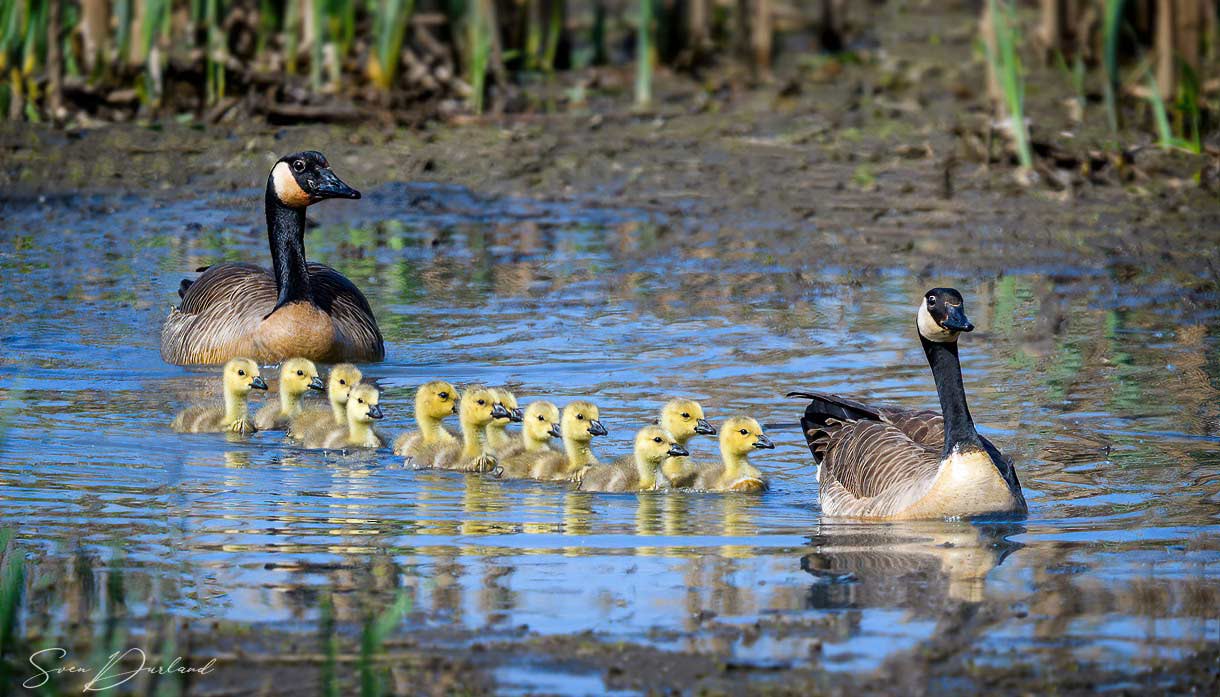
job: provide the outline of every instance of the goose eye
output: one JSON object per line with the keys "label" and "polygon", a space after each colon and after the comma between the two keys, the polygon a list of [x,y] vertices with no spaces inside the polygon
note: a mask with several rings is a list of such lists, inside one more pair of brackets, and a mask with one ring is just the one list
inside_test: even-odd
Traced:
{"label": "goose eye", "polygon": [[299,376],[303,376],[304,374],[302,370],[299,370],[295,373]]}
{"label": "goose eye", "polygon": [[741,429],[740,432],[740,434],[744,436],[749,435],[749,431],[746,429]]}
{"label": "goose eye", "polygon": [[342,379],[340,379],[339,382],[340,385],[344,385],[344,387],[347,383],[346,380]]}
{"label": "goose eye", "polygon": [[934,306],[936,301],[936,300],[935,296],[928,296],[927,299],[927,303],[929,307]]}
{"label": "goose eye", "polygon": [[438,395],[441,400],[445,400],[449,398],[447,397],[449,396],[447,392],[440,392]]}
{"label": "goose eye", "polygon": [[480,400],[477,401],[477,404],[481,405],[485,405],[485,400],[480,399]]}
{"label": "goose eye", "polygon": [[305,162],[302,160],[296,160],[293,164],[294,170],[298,172],[303,172],[305,169]]}
{"label": "goose eye", "polygon": [[242,370],[238,370],[238,375],[243,377],[246,375],[246,371]]}
{"label": "goose eye", "polygon": [[690,418],[690,414],[686,412],[685,412],[681,414],[681,415],[683,419],[688,419]]}
{"label": "goose eye", "polygon": [[662,441],[663,440],[659,437],[654,437],[653,441],[656,443],[661,443]]}
{"label": "goose eye", "polygon": [[545,421],[544,416],[540,415],[536,418],[540,421]]}
{"label": "goose eye", "polygon": [[576,418],[579,420],[583,420],[584,419],[584,415],[582,414],[577,414]]}
{"label": "goose eye", "polygon": [[358,397],[358,403],[362,404],[366,402],[362,399],[359,399]]}

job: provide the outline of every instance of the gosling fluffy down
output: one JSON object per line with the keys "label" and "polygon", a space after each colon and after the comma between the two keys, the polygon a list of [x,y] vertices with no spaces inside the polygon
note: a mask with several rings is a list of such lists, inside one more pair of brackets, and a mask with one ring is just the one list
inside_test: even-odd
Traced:
{"label": "gosling fluffy down", "polygon": [[311,390],[322,391],[325,387],[320,378],[316,367],[312,361],[302,358],[294,358],[284,362],[280,369],[279,386],[279,401],[265,403],[255,415],[255,424],[259,430],[286,430],[293,419],[303,412],[303,397]]}
{"label": "gosling fluffy down", "polygon": [[379,391],[371,385],[361,384],[351,390],[346,406],[347,426],[333,429],[323,437],[314,439],[306,438],[305,447],[310,448],[339,449],[376,449],[384,446],[386,441],[372,426],[385,415],[379,405]]}
{"label": "gosling fluffy down", "polygon": [[722,424],[720,438],[721,463],[702,466],[691,488],[709,491],[761,492],[768,490],[768,482],[759,470],[750,464],[748,455],[758,449],[774,449],[774,444],[763,432],[760,424],[754,418],[739,416],[728,419]]}
{"label": "gosling fluffy down", "polygon": [[316,439],[328,434],[337,427],[343,426],[347,423],[346,406],[349,394],[352,388],[360,383],[363,377],[361,371],[352,363],[343,363],[333,366],[329,371],[326,389],[329,406],[305,406],[301,413],[291,420],[287,434],[292,438],[303,441],[308,437]]}
{"label": "gosling fluffy down", "polygon": [[225,364],[222,372],[223,402],[218,404],[198,404],[187,407],[176,416],[171,425],[174,431],[188,433],[229,432],[239,434],[251,434],[258,430],[255,424],[248,416],[247,397],[252,389],[267,390],[267,384],[260,375],[259,367],[253,360],[245,358],[234,358]]}
{"label": "gosling fluffy down", "polygon": [[667,483],[659,471],[665,457],[689,455],[688,451],[676,443],[672,435],[659,426],[648,426],[639,431],[635,439],[633,454],[618,459],[610,465],[590,468],[583,476],[579,488],[584,491],[617,492],[646,491],[660,488]]}
{"label": "gosling fluffy down", "polygon": [[458,443],[455,435],[443,427],[442,423],[444,419],[457,413],[460,394],[450,383],[442,381],[433,381],[422,385],[416,390],[414,414],[418,430],[404,433],[397,438],[394,444],[394,453],[407,457],[409,466],[418,463],[429,467],[443,448]]}

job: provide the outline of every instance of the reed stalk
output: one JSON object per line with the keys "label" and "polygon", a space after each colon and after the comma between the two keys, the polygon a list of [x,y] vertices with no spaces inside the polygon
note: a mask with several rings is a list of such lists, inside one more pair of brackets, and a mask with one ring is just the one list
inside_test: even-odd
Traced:
{"label": "reed stalk", "polygon": [[635,103],[638,108],[648,108],[652,102],[653,63],[654,59],[653,40],[654,0],[639,0],[639,11],[636,52],[637,72],[635,86]]}
{"label": "reed stalk", "polygon": [[1122,16],[1126,0],[1104,0],[1102,32],[1104,84],[1104,94],[1108,124],[1112,133],[1117,133],[1120,126],[1120,117],[1117,105],[1117,97],[1119,82],[1118,54]]}
{"label": "reed stalk", "polygon": [[994,42],[984,42],[991,71],[995,76],[1002,94],[1002,106],[1007,116],[1021,166],[1028,169],[1033,167],[1032,154],[1029,143],[1029,137],[1024,117],[1024,83],[1021,64],[1017,49],[1017,31],[1012,6],[1000,0],[988,0]]}

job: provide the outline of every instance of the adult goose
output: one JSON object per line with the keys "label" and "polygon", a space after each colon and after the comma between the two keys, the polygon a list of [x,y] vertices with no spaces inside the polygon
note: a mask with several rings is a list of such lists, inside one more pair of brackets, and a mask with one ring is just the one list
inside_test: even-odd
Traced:
{"label": "adult goose", "polygon": [[196,281],[183,280],[180,289],[181,305],[171,311],[163,326],[161,336],[161,356],[172,364],[218,364],[240,354],[267,365],[294,356],[325,363],[381,361],[384,357],[384,343],[366,297],[352,282],[331,267],[306,261],[304,246],[305,208],[328,198],[359,199],[360,193],[340,180],[320,152],[308,151],[286,156],[275,164],[267,180],[265,204],[272,263],[271,270],[245,263],[226,263],[205,267]]}
{"label": "adult goose", "polygon": [[878,519],[917,519],[960,518],[994,514],[1025,514],[1027,506],[1013,465],[989,441],[978,434],[967,406],[957,348],[959,334],[974,330],[964,311],[964,301],[958,290],[936,287],[925,294],[918,309],[917,329],[936,383],[942,413],[868,405],[835,395],[812,392],[793,392],[788,395],[811,400],[800,423],[818,468],[819,496],[824,515]]}

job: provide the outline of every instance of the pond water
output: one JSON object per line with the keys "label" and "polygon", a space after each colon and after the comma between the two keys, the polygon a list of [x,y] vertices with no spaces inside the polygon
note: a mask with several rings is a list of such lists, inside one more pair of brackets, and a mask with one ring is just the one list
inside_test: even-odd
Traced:
{"label": "pond water", "polygon": [[[805,231],[760,232],[639,212],[480,197],[460,188],[386,184],[357,202],[329,202],[310,211],[309,257],[338,267],[367,292],[387,339],[387,360],[364,371],[382,389],[388,433],[408,429],[413,386],[430,379],[509,385],[522,401],[594,399],[611,434],[597,443],[602,460],[627,452],[633,434],[671,395],[698,398],[713,422],[743,411],[766,423],[777,447],[752,460],[773,479],[765,496],[670,493],[594,495],[545,484],[407,469],[389,452],[353,456],[299,449],[270,432],[236,443],[218,436],[173,434],[167,426],[177,408],[215,390],[214,370],[166,366],[158,356],[158,329],[186,272],[221,259],[267,261],[259,191],[209,195],[190,202],[155,196],[88,196],[0,201],[0,265],[6,301],[0,324],[0,512],[31,561],[22,622],[50,640],[94,631],[89,624],[114,615],[133,638],[164,617],[312,633],[325,616],[356,622],[405,596],[409,602],[397,632],[460,630],[452,641],[579,633],[682,651],[707,651],[749,665],[866,671],[914,651],[970,645],[999,661],[1062,656],[1138,671],[1220,642],[1220,315],[1214,293],[1199,295],[1179,277],[1143,275],[1131,285],[1103,270],[1055,267],[994,271],[827,268],[800,252]],[[971,409],[984,432],[1015,460],[1031,507],[1028,519],[985,523],[863,524],[822,520],[811,459],[795,423],[804,406],[781,396],[791,388],[836,391],[909,406],[935,406],[935,389],[914,332],[914,309],[923,291],[935,285],[957,286],[978,329],[961,342]],[[600,675],[552,673],[523,664],[500,672],[506,690],[584,694],[603,690]],[[714,457],[714,440],[693,441],[695,455]]]}

